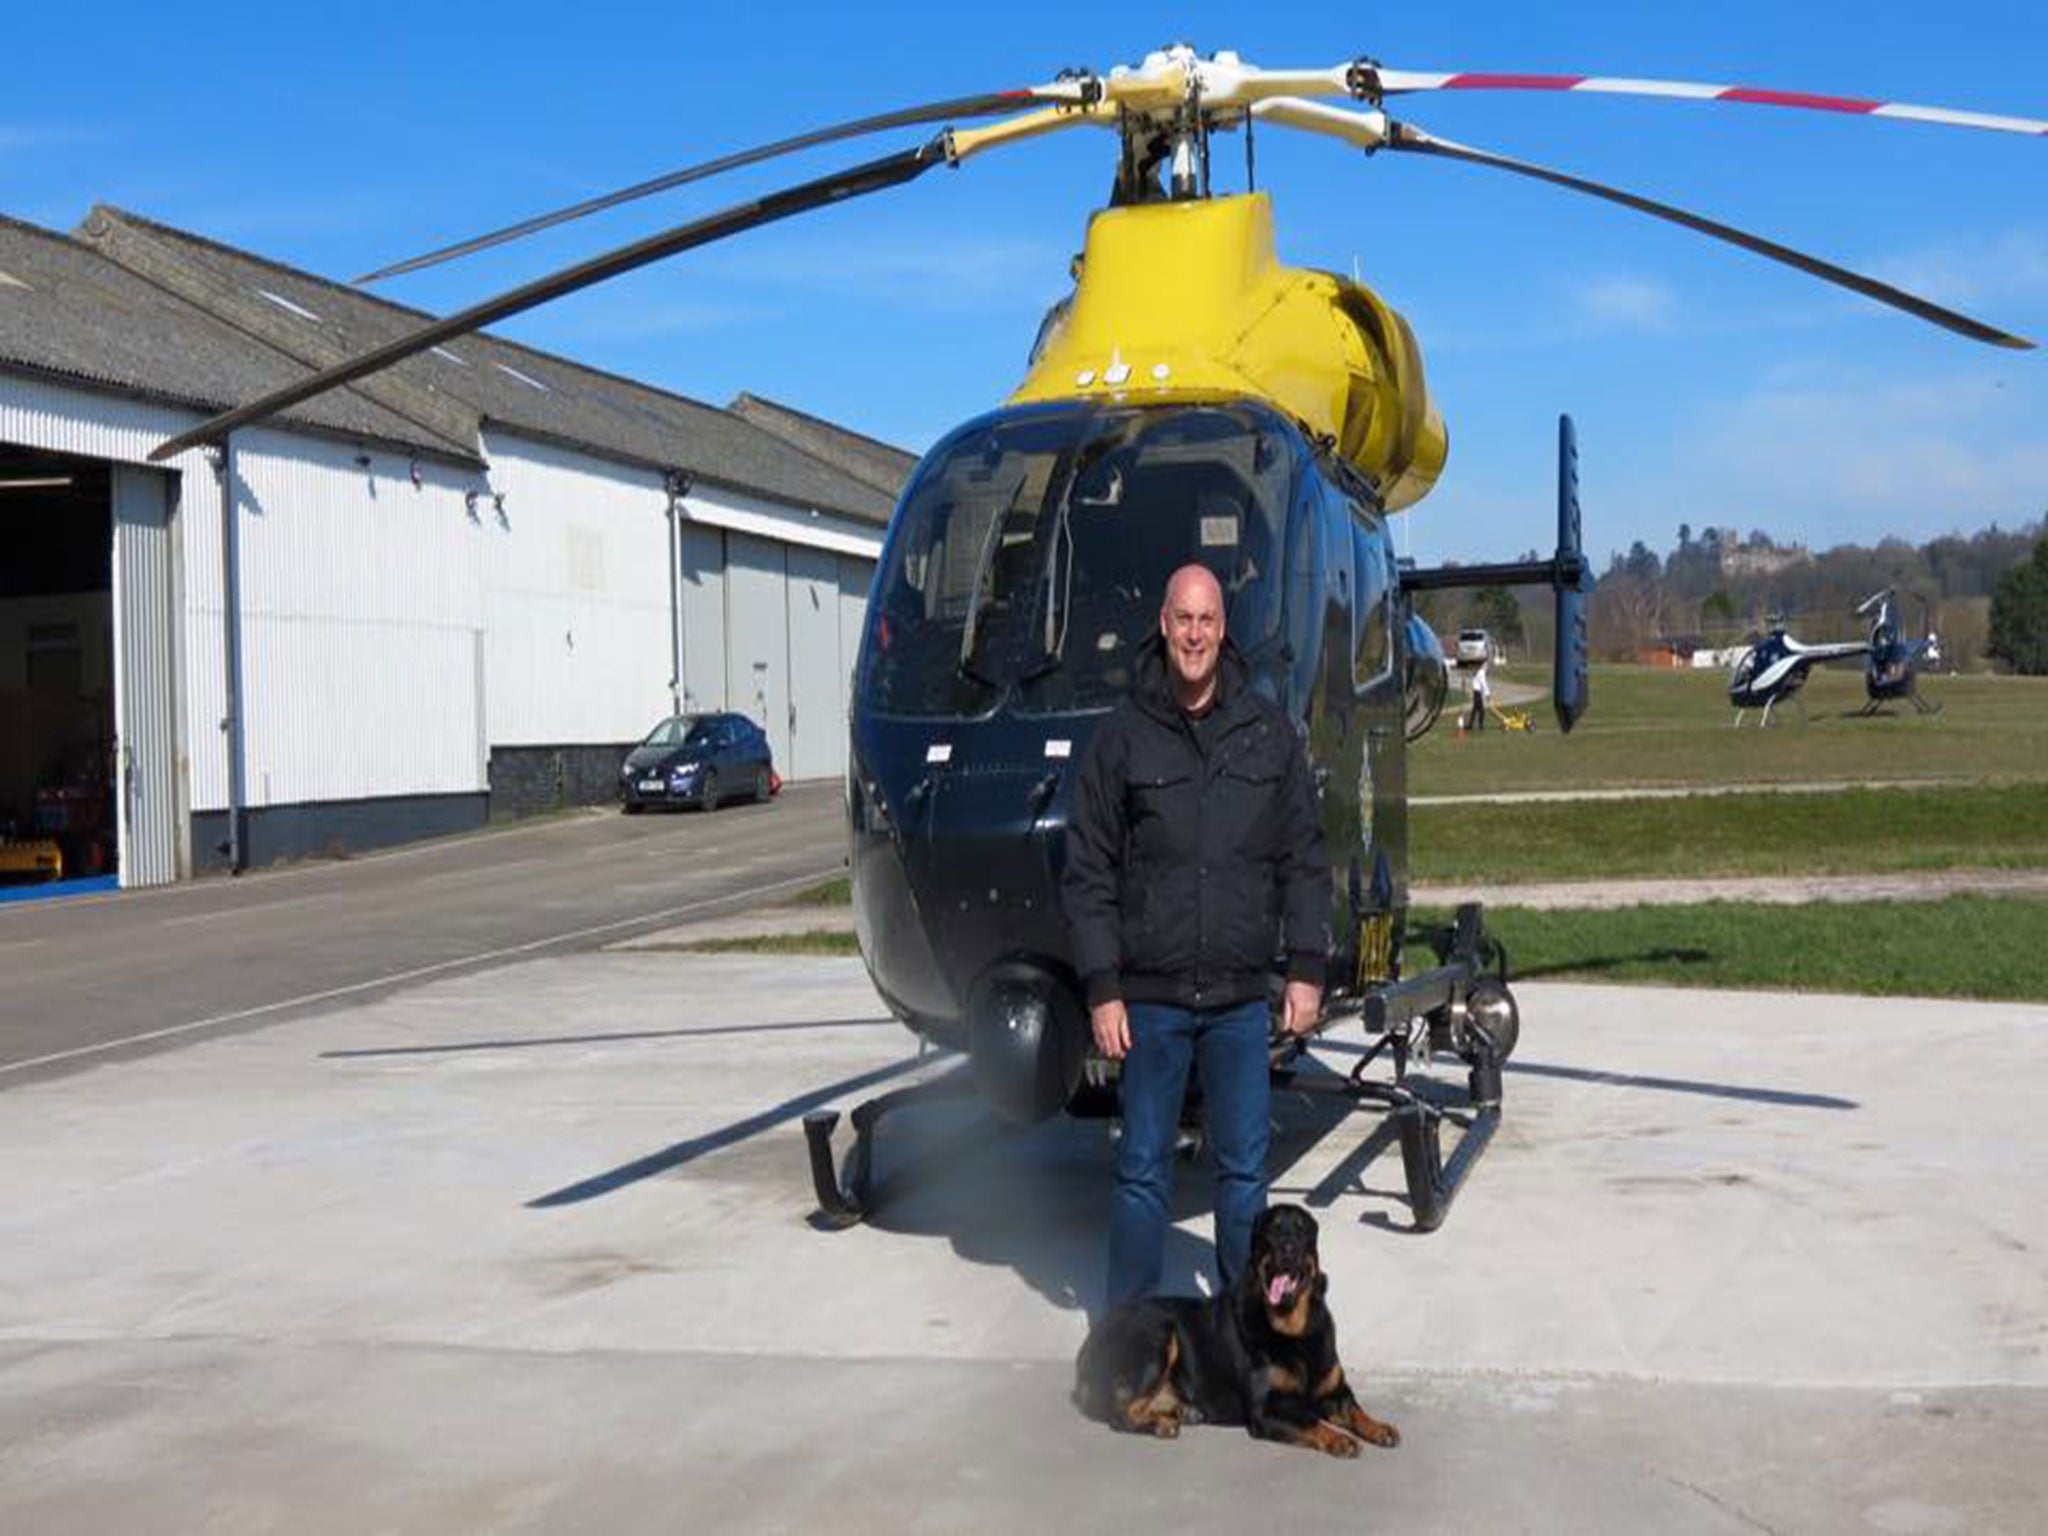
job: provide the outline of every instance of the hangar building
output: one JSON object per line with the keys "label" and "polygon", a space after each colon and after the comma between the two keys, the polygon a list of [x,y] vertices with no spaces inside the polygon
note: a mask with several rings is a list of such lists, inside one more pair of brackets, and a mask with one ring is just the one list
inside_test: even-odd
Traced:
{"label": "hangar building", "polygon": [[423,314],[112,208],[98,207],[71,236],[0,218],[0,834],[66,827],[71,860],[116,862],[123,886],[469,828],[497,815],[611,797],[622,750],[671,710],[734,709],[764,724],[786,778],[824,778],[843,771],[850,669],[879,542],[912,456],[753,395],[723,410],[485,335],[464,339],[234,435],[225,453],[199,449],[153,467],[149,451],[212,413],[405,333]]}

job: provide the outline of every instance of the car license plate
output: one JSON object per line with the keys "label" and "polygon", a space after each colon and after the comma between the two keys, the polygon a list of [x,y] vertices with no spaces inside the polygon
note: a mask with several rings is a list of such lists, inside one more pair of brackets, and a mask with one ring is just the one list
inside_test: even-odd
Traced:
{"label": "car license plate", "polygon": [[643,779],[638,786],[642,792],[658,792],[664,787],[661,779]]}

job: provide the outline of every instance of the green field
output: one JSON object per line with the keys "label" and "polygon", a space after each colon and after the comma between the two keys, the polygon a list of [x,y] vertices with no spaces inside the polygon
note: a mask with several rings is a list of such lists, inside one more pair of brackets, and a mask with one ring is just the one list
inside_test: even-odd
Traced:
{"label": "green field", "polygon": [[1805,724],[1796,705],[1778,712],[1769,731],[1756,729],[1754,710],[1737,730],[1721,671],[1597,666],[1592,673],[1590,710],[1569,738],[1558,733],[1547,700],[1548,674],[1537,666],[1501,668],[1495,689],[1542,688],[1547,696],[1525,706],[1539,727],[1531,733],[1487,732],[1460,737],[1450,718],[1461,696],[1454,692],[1443,722],[1411,750],[1410,793],[1419,796],[1609,787],[1728,786],[1801,782],[2048,780],[2048,679],[1974,675],[1928,679],[1922,689],[1944,711],[1928,718],[1907,711],[1864,719],[1845,718],[1864,702],[1860,670],[1818,669],[1802,694]]}
{"label": "green field", "polygon": [[1951,786],[1525,803],[1508,802],[1411,808],[1410,880],[1508,884],[1541,880],[1869,873],[1958,868],[2048,869],[2048,782]]}
{"label": "green field", "polygon": [[[2048,680],[1975,676],[1931,679],[1924,687],[1944,712],[1848,718],[1863,701],[1860,671],[1821,671],[1772,730],[1734,729],[1720,672],[1607,666],[1593,671],[1591,711],[1568,739],[1556,731],[1546,700],[1528,705],[1539,730],[1460,737],[1448,719],[1412,750],[1409,788],[1416,797],[1681,787],[1732,792],[1672,797],[1411,806],[1411,880],[1509,886],[1539,880],[1890,873],[1965,868],[2048,869]],[[1488,923],[1504,940],[1517,976],[2048,1001],[2048,898],[1956,896],[1944,900],[1791,906],[1724,903],[1559,912],[1490,904]],[[851,934],[813,933],[702,946],[816,954],[853,953]],[[810,906],[844,906],[850,895],[843,877],[798,898]],[[1507,688],[1547,687],[1542,669],[1517,666],[1499,674]],[[1800,783],[1851,787],[1783,794],[1765,787]]]}
{"label": "green field", "polygon": [[[2048,1001],[2048,899],[2017,897],[1956,896],[1931,902],[1815,903],[1797,907],[1727,903],[1631,908],[1597,912],[1488,907],[1486,924],[1508,950],[1511,977],[1908,996]],[[1448,913],[1418,914],[1424,921],[1447,922]]]}
{"label": "green field", "polygon": [[[1605,911],[1556,911],[1500,906],[1487,909],[1488,928],[1507,948],[1512,978],[1905,996],[2048,1001],[2048,898],[1956,896],[1928,902],[1815,903],[1800,907],[1722,903],[1627,908]],[[711,939],[683,946],[695,952],[826,956],[858,953],[851,932],[816,930],[802,933]],[[1420,930],[1449,921],[1447,912],[1423,910],[1414,914],[1417,928],[1409,968],[1430,964]]]}

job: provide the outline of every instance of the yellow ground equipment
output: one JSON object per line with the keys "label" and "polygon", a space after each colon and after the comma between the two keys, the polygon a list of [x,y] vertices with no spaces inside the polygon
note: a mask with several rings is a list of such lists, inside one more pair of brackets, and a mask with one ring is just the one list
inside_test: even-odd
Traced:
{"label": "yellow ground equipment", "polygon": [[64,872],[62,850],[54,839],[0,840],[0,879],[62,880]]}

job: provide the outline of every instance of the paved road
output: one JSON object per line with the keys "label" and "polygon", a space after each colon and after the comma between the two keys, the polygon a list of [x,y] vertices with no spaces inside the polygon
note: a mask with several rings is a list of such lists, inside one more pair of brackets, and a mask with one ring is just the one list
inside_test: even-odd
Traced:
{"label": "paved road", "polygon": [[843,801],[837,784],[792,786],[768,806],[732,806],[713,813],[628,817],[596,811],[348,861],[193,882],[162,890],[0,907],[0,1087],[209,1033],[262,1024],[323,1004],[370,998],[427,979],[598,944],[651,927],[758,903],[829,875],[844,865]]}

